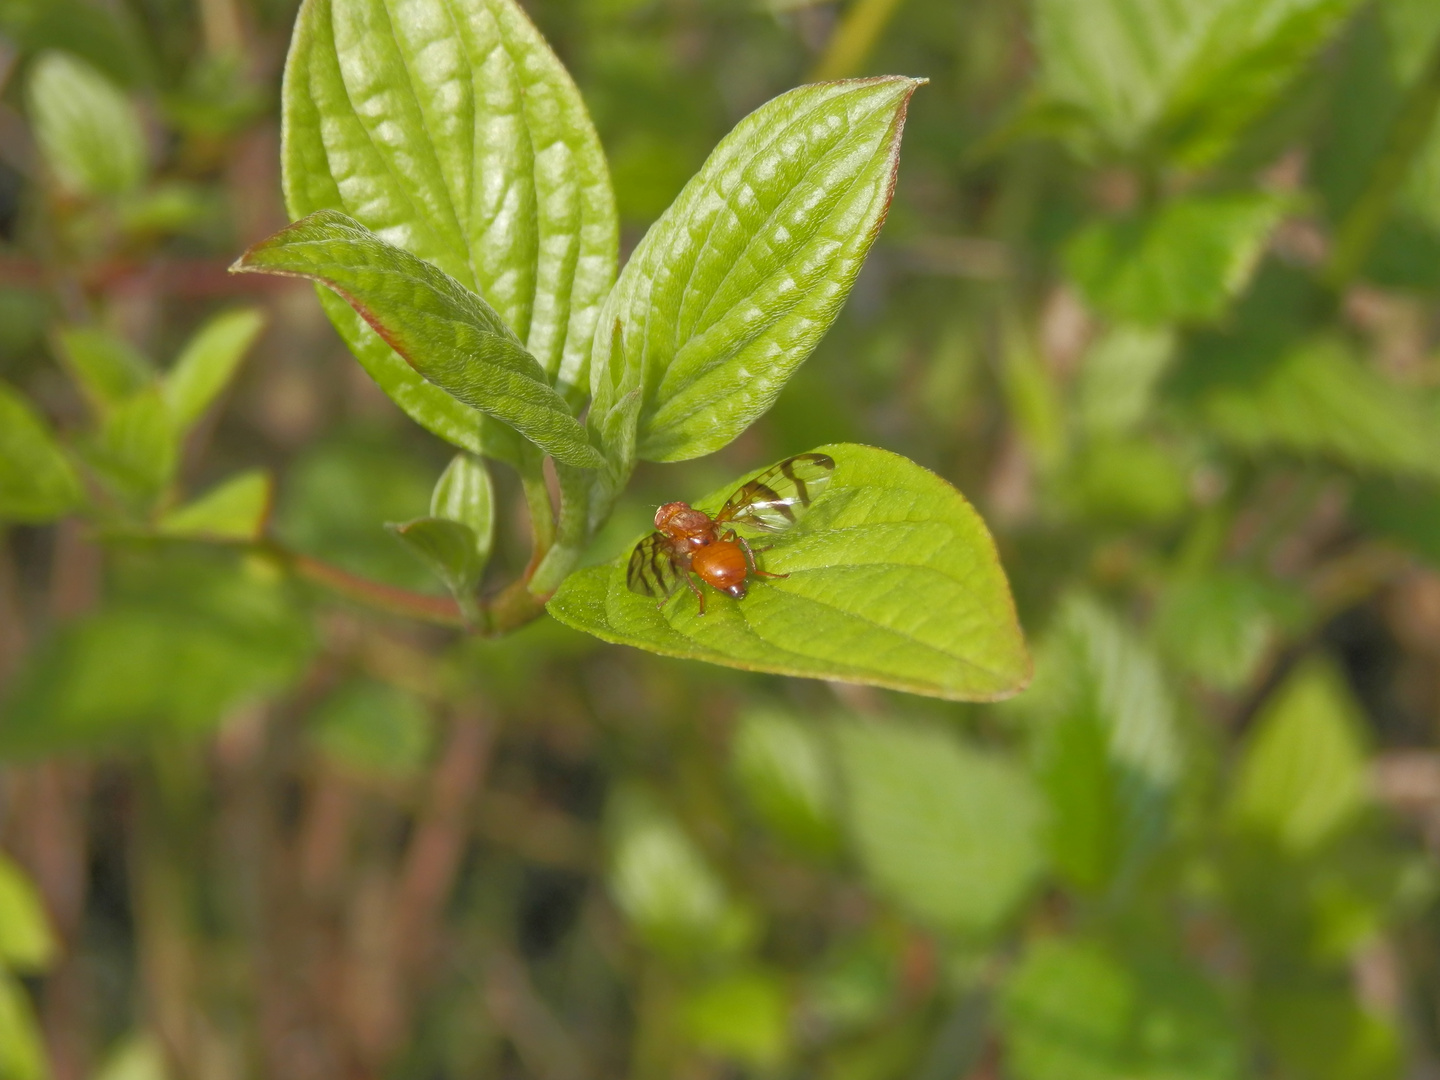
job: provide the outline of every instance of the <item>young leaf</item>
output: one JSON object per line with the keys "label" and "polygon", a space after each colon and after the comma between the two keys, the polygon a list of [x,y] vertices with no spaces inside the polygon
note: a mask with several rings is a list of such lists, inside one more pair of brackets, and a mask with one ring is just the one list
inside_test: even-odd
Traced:
{"label": "young leaf", "polygon": [[182,430],[191,427],[229,383],[241,361],[265,326],[265,315],[258,309],[246,308],[223,313],[207,321],[188,342],[163,381],[163,393],[177,424]]}
{"label": "young leaf", "polygon": [[994,931],[1020,901],[1041,870],[1041,804],[1024,774],[1004,758],[971,750],[941,730],[854,722],[841,725],[836,735],[851,832],[867,875],[898,903],[940,929],[970,936]]}
{"label": "young leaf", "polygon": [[168,536],[202,538],[214,541],[255,541],[262,535],[272,505],[273,487],[270,477],[264,471],[256,470],[240,474],[218,485],[187,505],[171,510],[161,517],[156,526],[158,531]]}
{"label": "young leaf", "polygon": [[596,467],[603,462],[563,400],[549,385],[544,372],[486,301],[437,268],[388,243],[341,213],[321,210],[254,246],[231,268],[235,272],[269,273],[307,278],[327,286],[347,301],[387,343],[425,378],[464,403],[504,421],[555,458],[578,467]]}
{"label": "young leaf", "polygon": [[1284,201],[1264,193],[1177,199],[1148,217],[1118,222],[1096,222],[1073,238],[1066,253],[1067,269],[1093,305],[1111,318],[1154,326],[1179,321],[1213,320],[1223,313],[1227,301],[1241,291],[1249,279],[1269,234],[1281,217]]}
{"label": "young leaf", "polygon": [[37,891],[20,867],[7,857],[0,855],[0,963],[9,968],[28,971],[42,970],[51,963],[57,952],[57,944],[49,920]]}
{"label": "young leaf", "polygon": [[478,553],[478,537],[469,526],[442,517],[425,517],[408,522],[388,524],[388,528],[441,579],[458,600],[468,596],[478,582],[484,568]]}
{"label": "young leaf", "polygon": [[1231,816],[1240,827],[1267,835],[1289,851],[1303,855],[1321,845],[1347,823],[1366,802],[1366,761],[1361,741],[1358,708],[1336,671],[1326,664],[1311,661],[1292,674],[1265,704],[1243,756],[1231,802]]}
{"label": "young leaf", "polygon": [[[557,620],[606,640],[665,654],[753,670],[876,685],[958,700],[993,700],[1016,693],[1029,681],[1030,663],[1005,577],[985,525],[961,494],[942,479],[898,455],[870,447],[842,444],[820,448],[837,462],[831,483],[793,528],[774,537],[774,546],[758,557],[763,569],[789,577],[757,581],[745,599],[736,601],[710,590],[705,617],[698,617],[694,598],[683,588],[658,611],[654,600],[626,588],[627,550],[614,564],[588,568],[568,577],[547,607]],[[739,482],[696,504],[714,513]]]}
{"label": "young leaf", "polygon": [[59,329],[55,335],[55,348],[93,410],[101,415],[150,384],[155,378],[155,368],[148,358],[123,338],[96,327],[68,327]]}
{"label": "young leaf", "polygon": [[[397,16],[380,0],[307,0],[299,17],[286,70],[283,103],[286,137],[281,161],[289,210],[296,219],[322,209],[341,210],[484,297],[525,343],[562,395],[574,402],[573,387],[582,387],[598,310],[615,277],[619,230],[605,158],[579,93],[565,70],[514,0],[411,0]],[[466,408],[436,393],[414,375],[356,315],[331,298],[326,310],[371,376],[420,424],[466,449],[477,452]]]}
{"label": "young leaf", "polygon": [[61,185],[75,194],[91,196],[124,194],[136,188],[144,178],[148,164],[145,137],[135,107],[110,80],[80,59],[64,53],[48,52],[39,57],[32,67],[26,93],[27,105],[36,140],[46,163]]}
{"label": "young leaf", "polygon": [[82,498],[81,487],[72,467],[43,420],[23,396],[0,382],[0,520],[40,523],[59,517],[75,507]]}
{"label": "young leaf", "polygon": [[446,519],[466,525],[473,532],[478,560],[482,568],[488,560],[494,533],[494,494],[489,472],[482,461],[462,453],[456,455],[439,478],[431,497],[430,512],[433,517]]}
{"label": "young leaf", "polygon": [[[906,106],[919,80],[887,77],[803,86],[768,102],[740,122],[641,241],[602,311],[590,379],[600,422],[637,387],[641,393],[637,453],[644,460],[678,461],[714,452],[731,441],[771,406],[782,387],[827,330],[845,299],[887,213],[893,191]],[[613,357],[611,327],[618,318],[623,330],[624,358]]]}

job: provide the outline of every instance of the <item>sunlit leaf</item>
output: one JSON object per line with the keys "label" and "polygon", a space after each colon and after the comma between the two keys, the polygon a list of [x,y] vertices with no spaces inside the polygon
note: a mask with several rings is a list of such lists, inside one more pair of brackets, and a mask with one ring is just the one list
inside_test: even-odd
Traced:
{"label": "sunlit leaf", "polygon": [[161,1045],[152,1037],[141,1034],[128,1037],[109,1053],[104,1063],[95,1075],[95,1080],[168,1080],[169,1074]]}
{"label": "sunlit leaf", "polygon": [[832,765],[819,732],[804,719],[773,709],[757,709],[744,715],[732,745],[732,770],[752,805],[768,827],[801,850],[822,853],[833,851],[838,843],[838,793]]}
{"label": "sunlit leaf", "polygon": [[193,425],[230,382],[240,362],[264,328],[265,316],[259,309],[247,308],[223,313],[206,322],[188,342],[163,380],[163,393],[177,424],[183,429]]}
{"label": "sunlit leaf", "polygon": [[[960,494],[944,480],[897,455],[867,447],[845,444],[818,448],[836,459],[833,480],[795,527],[772,538],[774,546],[758,558],[764,569],[790,577],[757,581],[746,598],[736,601],[710,590],[704,617],[698,616],[694,598],[684,588],[659,611],[654,600],[626,588],[627,551],[613,564],[585,569],[570,576],[547,607],[559,621],[607,640],[661,653],[754,670],[872,684],[952,699],[996,699],[1015,693],[1029,680],[1030,663],[1005,578],[984,523]],[[713,513],[747,476],[695,504]]]}
{"label": "sunlit leaf", "polygon": [[1350,821],[1366,802],[1366,761],[1360,733],[1361,721],[1356,703],[1332,666],[1314,660],[1295,671],[1267,701],[1257,718],[1239,767],[1230,807],[1232,818],[1242,828],[1265,835],[1293,853],[1303,855],[1320,846]]}
{"label": "sunlit leaf", "polygon": [[1175,335],[1170,328],[1153,329],[1123,325],[1112,329],[1086,350],[1080,375],[1078,413],[1085,430],[1095,434],[1122,433],[1132,428],[1150,415],[1158,381],[1174,358]]}
{"label": "sunlit leaf", "polygon": [[1271,194],[1237,195],[1183,198],[1167,203],[1152,215],[1135,219],[1092,222],[1072,240],[1066,252],[1067,269],[1093,305],[1112,318],[1147,325],[1158,325],[1178,321],[1212,320],[1224,312],[1226,303],[1246,285],[1271,230],[1278,223],[1285,203]]}
{"label": "sunlit leaf", "polygon": [[260,470],[253,470],[238,475],[216,486],[189,503],[166,512],[156,524],[156,530],[166,535],[241,542],[258,540],[264,530],[273,500],[273,484],[268,474]]}
{"label": "sunlit leaf", "polygon": [[[646,460],[684,460],[719,450],[764,413],[834,320],[888,211],[896,176],[901,131],[909,98],[919,84],[915,79],[888,77],[803,86],[768,102],[737,125],[636,248],[601,315],[591,375],[599,421],[639,387],[638,456]],[[607,329],[618,318],[622,323],[624,356],[615,358]]]}
{"label": "sunlit leaf", "polygon": [[7,857],[0,855],[0,964],[15,970],[32,971],[44,970],[56,956],[58,946],[50,922],[36,889],[20,867]]}
{"label": "sunlit leaf", "polygon": [[83,60],[62,52],[48,52],[34,62],[26,89],[26,102],[37,143],[50,170],[65,188],[79,195],[118,195],[137,188],[148,169],[145,137],[136,109],[117,86]]}
{"label": "sunlit leaf", "polygon": [[345,215],[332,211],[319,211],[250,248],[232,269],[237,272],[269,273],[306,278],[322,283],[344,298],[424,378],[466,404],[507,423],[556,459],[581,467],[598,466],[602,461],[562,398],[550,386],[540,366],[486,302],[443,271],[386,242]]}
{"label": "sunlit leaf", "polygon": [[43,522],[60,516],[74,508],[80,501],[82,493],[77,477],[44,421],[25,398],[0,382],[0,521]]}
{"label": "sunlit leaf", "polygon": [[854,722],[839,726],[837,738],[850,827],[861,862],[869,878],[896,903],[940,929],[971,936],[994,931],[1009,916],[1042,870],[1041,803],[1027,778],[1013,763],[997,755],[975,751],[939,730],[904,725]]}
{"label": "sunlit leaf", "polygon": [[1304,609],[1299,599],[1246,574],[1220,571],[1187,576],[1170,584],[1162,596],[1155,615],[1156,634],[1167,655],[1184,670],[1223,690],[1235,690],[1245,686],[1267,652],[1275,645],[1282,630],[1298,620]]}
{"label": "sunlit leaf", "polygon": [[[563,395],[583,385],[598,308],[615,278],[618,243],[617,222],[605,159],[583,103],[570,77],[516,3],[506,0],[409,0],[400,6],[376,0],[307,0],[297,22],[283,92],[286,137],[282,160],[288,208],[296,219],[322,209],[340,210],[483,296],[528,348]],[[358,316],[332,297],[324,297],[327,312],[373,378],[418,422],[462,448],[481,453],[470,411],[422,382]]]}

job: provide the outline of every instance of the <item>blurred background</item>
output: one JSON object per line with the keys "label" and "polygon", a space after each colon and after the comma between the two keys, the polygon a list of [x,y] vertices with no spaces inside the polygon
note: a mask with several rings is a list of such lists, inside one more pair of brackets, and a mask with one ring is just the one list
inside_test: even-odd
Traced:
{"label": "blurred background", "polygon": [[[1432,0],[530,0],[525,6],[577,79],[610,157],[627,252],[738,118],[804,80],[890,72],[929,78],[911,104],[893,213],[838,324],[763,421],[712,459],[643,469],[594,554],[607,559],[635,540],[658,502],[698,495],[777,457],[841,439],[896,449],[957,484],[992,525],[1036,656],[1035,685],[1012,702],[981,707],[723,670],[604,645],[545,621],[488,642],[376,613],[286,575],[242,546],[143,540],[106,518],[12,497],[46,465],[17,451],[23,432],[51,430],[113,499],[181,503],[250,469],[274,477],[273,533],[294,550],[378,582],[437,593],[423,566],[382,526],[422,515],[450,450],[401,416],[343,349],[307,286],[223,271],[244,246],[280,227],[278,96],[294,0],[2,0],[0,10],[0,1072],[2,1080],[207,1080],[820,1078],[824,1080],[1382,1080],[1440,1077],[1440,9]],[[235,379],[193,393],[186,428],[157,441],[144,416],[158,379],[207,350]],[[498,465],[497,584],[523,567],[529,545],[519,481]]]}

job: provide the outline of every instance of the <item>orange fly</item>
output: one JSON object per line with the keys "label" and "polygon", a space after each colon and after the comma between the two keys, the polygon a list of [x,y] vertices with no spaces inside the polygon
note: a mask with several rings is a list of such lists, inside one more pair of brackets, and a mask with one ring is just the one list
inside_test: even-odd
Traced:
{"label": "orange fly", "polygon": [[684,584],[696,595],[700,615],[705,614],[705,595],[692,576],[735,599],[747,596],[747,577],[783,578],[789,575],[769,573],[756,567],[754,550],[735,527],[771,534],[790,528],[830,481],[836,462],[826,454],[808,453],[786,459],[736,490],[715,517],[679,501],[661,505],[655,516],[656,531],[639,542],[632,552],[627,571],[627,585],[632,591],[660,599],[659,607]]}

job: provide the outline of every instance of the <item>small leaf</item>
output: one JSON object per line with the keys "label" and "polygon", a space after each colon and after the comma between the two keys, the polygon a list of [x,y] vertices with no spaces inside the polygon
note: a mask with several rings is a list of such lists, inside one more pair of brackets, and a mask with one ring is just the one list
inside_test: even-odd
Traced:
{"label": "small leaf", "polygon": [[1320,662],[1309,662],[1293,673],[1267,701],[1257,719],[1239,767],[1230,806],[1231,817],[1242,828],[1268,836],[1293,854],[1304,855],[1319,847],[1347,824],[1366,803],[1366,759],[1360,736],[1361,724],[1358,707],[1333,666]]}
{"label": "small leaf", "polygon": [[385,242],[344,214],[321,210],[249,249],[231,270],[303,277],[324,284],[346,300],[420,375],[466,404],[504,421],[555,458],[580,467],[597,467],[603,461],[559,395],[550,387],[542,369],[485,301],[436,267]]}
{"label": "small leaf", "polygon": [[119,1046],[109,1052],[104,1063],[95,1075],[94,1080],[169,1080],[169,1073],[161,1046],[156,1039],[148,1035],[138,1034],[125,1038]]}
{"label": "small leaf", "polygon": [[84,61],[62,52],[46,52],[37,59],[31,69],[26,96],[32,128],[47,166],[64,188],[80,196],[119,195],[137,188],[147,171],[147,153],[144,133],[134,106],[111,81]]}
{"label": "small leaf", "polygon": [[76,507],[82,499],[81,487],[72,467],[43,420],[24,397],[0,382],[0,520],[40,523],[59,517]]}
{"label": "small leaf", "polygon": [[7,857],[0,855],[0,962],[11,969],[29,971],[43,970],[53,962],[57,952],[57,944],[50,923],[37,891],[20,867]]}
{"label": "small leaf", "polygon": [[[763,569],[790,577],[756,582],[746,599],[736,601],[710,590],[705,617],[697,616],[696,602],[684,588],[658,611],[655,601],[626,588],[627,551],[614,563],[572,573],[547,606],[551,614],[565,624],[607,640],[655,652],[757,671],[871,684],[957,700],[993,700],[1017,693],[1029,680],[1030,662],[1004,575],[985,525],[959,492],[937,476],[899,456],[870,447],[842,444],[819,448],[837,461],[832,481],[795,527],[779,535],[759,559]],[[713,513],[748,476],[696,504]]]}
{"label": "small leaf", "polygon": [[747,797],[768,827],[802,850],[827,855],[838,847],[839,794],[831,763],[819,733],[803,720],[771,708],[745,714],[732,744],[732,768]]}
{"label": "small leaf", "polygon": [[[281,158],[289,212],[296,219],[322,209],[341,210],[484,297],[519,336],[561,394],[576,405],[575,387],[583,388],[599,307],[615,279],[619,229],[604,154],[574,82],[513,0],[409,0],[401,17],[380,0],[309,0],[300,13],[287,66],[283,97],[286,137]],[[355,313],[328,297],[325,309],[368,372],[413,419],[462,448],[479,453],[468,409],[422,382]]]}
{"label": "small leaf", "polygon": [[7,1080],[49,1080],[50,1073],[39,1026],[25,988],[0,969],[0,1075]]}
{"label": "small leaf", "polygon": [[484,567],[479,558],[479,539],[469,526],[445,518],[427,517],[387,526],[404,544],[434,571],[457,598],[468,595],[479,581]]}
{"label": "small leaf", "polygon": [[1158,382],[1175,357],[1175,333],[1169,328],[1151,329],[1122,325],[1113,328],[1086,350],[1080,375],[1078,413],[1085,430],[1093,435],[1116,435],[1128,432],[1151,415]]}
{"label": "small leaf", "polygon": [[245,308],[220,314],[206,322],[189,341],[164,379],[162,392],[180,429],[189,429],[230,382],[239,364],[265,326],[265,316],[259,309]]}
{"label": "small leaf", "polygon": [[[590,381],[600,422],[636,388],[642,392],[637,440],[640,459],[657,461],[683,460],[712,453],[730,442],[766,410],[836,317],[887,214],[896,177],[901,133],[908,102],[920,80],[886,77],[803,86],[766,103],[739,123],[638,245],[605,305],[596,338]],[[613,357],[611,327],[617,319],[623,324],[624,357]]]}
{"label": "small leaf", "polygon": [[1274,647],[1283,628],[1298,622],[1304,611],[1303,601],[1260,579],[1234,571],[1220,570],[1208,573],[1190,575],[1173,582],[1161,596],[1154,619],[1157,637],[1171,659],[1182,669],[1223,690],[1234,691],[1245,687],[1267,653]]}
{"label": "small leaf", "polygon": [[493,488],[489,472],[482,461],[463,453],[456,455],[439,478],[431,497],[430,512],[432,517],[442,518],[465,525],[472,531],[477,558],[482,571],[488,559],[493,542],[495,520]]}
{"label": "small leaf", "polygon": [[838,727],[837,742],[851,829],[861,863],[873,882],[899,904],[939,929],[965,935],[987,934],[998,929],[1033,884],[1042,866],[1040,801],[1023,773],[1003,757],[973,751],[939,730],[898,725],[851,722]]}
{"label": "small leaf", "polygon": [[1072,239],[1066,252],[1067,268],[1090,302],[1111,318],[1152,326],[1178,321],[1211,321],[1223,313],[1228,300],[1245,288],[1270,232],[1280,220],[1285,201],[1265,193],[1176,199],[1148,217],[1123,221],[1093,223]]}
{"label": "small leaf", "polygon": [[1432,477],[1440,473],[1440,436],[1431,411],[1411,392],[1389,382],[1377,372],[1359,362],[1341,341],[1323,338],[1293,348],[1274,363],[1242,379],[1225,382],[1205,393],[1199,404],[1202,417],[1227,441],[1248,451],[1283,450],[1303,456],[1333,460],[1353,467]]}
{"label": "small leaf", "polygon": [[56,350],[92,408],[97,414],[103,416],[107,411],[146,387],[154,380],[156,372],[150,360],[124,339],[99,328],[89,327],[69,327],[58,330],[55,336]]}
{"label": "small leaf", "polygon": [[162,516],[156,526],[157,531],[170,536],[200,538],[216,541],[257,541],[263,534],[273,500],[273,486],[269,475],[260,469],[238,475],[218,485],[190,503],[172,510]]}

